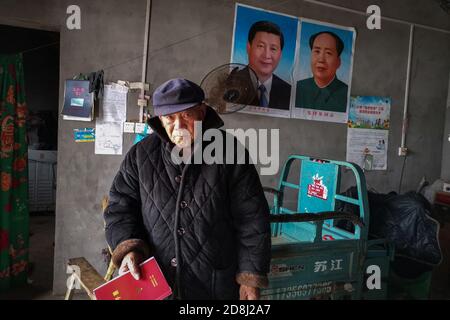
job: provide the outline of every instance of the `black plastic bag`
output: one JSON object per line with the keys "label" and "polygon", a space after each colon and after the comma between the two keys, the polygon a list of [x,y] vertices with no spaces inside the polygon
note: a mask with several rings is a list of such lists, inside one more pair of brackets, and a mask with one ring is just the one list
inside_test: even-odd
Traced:
{"label": "black plastic bag", "polygon": [[[437,265],[443,260],[438,237],[439,223],[430,216],[431,210],[431,206],[427,199],[420,194],[415,192],[409,192],[400,196],[394,192],[387,194],[379,194],[368,192],[368,196],[370,211],[369,236],[376,238],[384,238],[395,245],[395,256],[406,258],[421,263],[433,266]],[[349,204],[343,204],[337,209],[340,211],[352,212],[359,215],[357,207]],[[346,196],[357,198],[356,188],[352,187],[345,192]],[[339,222],[337,226],[347,230],[351,229],[349,225],[343,222]]]}

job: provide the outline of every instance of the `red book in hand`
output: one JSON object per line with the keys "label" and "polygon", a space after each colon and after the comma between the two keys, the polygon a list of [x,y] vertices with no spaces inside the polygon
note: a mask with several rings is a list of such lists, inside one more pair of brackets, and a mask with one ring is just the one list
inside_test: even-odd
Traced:
{"label": "red book in hand", "polygon": [[94,289],[94,293],[97,300],[161,300],[172,294],[172,291],[163,275],[161,270],[153,256],[140,264],[140,279],[136,280],[129,271]]}

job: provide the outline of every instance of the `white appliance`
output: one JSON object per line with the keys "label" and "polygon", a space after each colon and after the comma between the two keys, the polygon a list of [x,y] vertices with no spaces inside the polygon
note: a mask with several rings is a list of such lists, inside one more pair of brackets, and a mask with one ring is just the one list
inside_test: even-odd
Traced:
{"label": "white appliance", "polygon": [[28,149],[29,192],[29,212],[44,211],[55,211],[56,193],[56,177],[57,151],[47,150],[36,150]]}

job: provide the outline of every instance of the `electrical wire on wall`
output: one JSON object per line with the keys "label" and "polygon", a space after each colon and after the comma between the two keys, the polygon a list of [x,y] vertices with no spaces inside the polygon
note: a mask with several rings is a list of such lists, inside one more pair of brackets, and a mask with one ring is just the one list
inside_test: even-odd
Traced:
{"label": "electrical wire on wall", "polygon": [[19,52],[19,54],[22,54],[38,50],[44,48],[60,44],[59,40],[58,42],[54,42],[42,45],[28,49],[22,50],[24,51]]}
{"label": "electrical wire on wall", "polygon": [[[207,30],[197,33],[159,48],[152,50],[148,52],[148,57],[147,63],[155,58],[157,53],[171,47],[177,46],[183,43],[219,30],[227,30],[228,26],[222,24]],[[141,54],[122,61],[112,65],[96,68],[99,70],[107,70],[121,66],[142,58],[144,57],[144,54]],[[275,4],[266,7],[267,10],[272,10],[282,6],[290,2],[293,2],[293,0],[279,1]],[[51,46],[51,45],[60,44],[60,42],[57,42],[32,48],[20,52],[23,53],[39,49],[42,47]],[[225,7],[229,2],[227,1],[223,1],[222,7]]]}
{"label": "electrical wire on wall", "polygon": [[[176,46],[185,42],[221,29],[228,29],[228,25],[218,25],[218,26],[182,39],[169,44],[160,48],[154,49],[156,50],[149,51],[149,57],[148,62],[155,58],[157,52],[164,50],[171,47]],[[139,59],[142,59],[144,55],[142,54],[122,61],[112,65],[98,68],[97,69],[107,70],[118,67]],[[293,0],[288,0],[284,1],[278,2],[276,4],[266,7],[267,10],[272,10],[282,6],[290,2],[293,2]],[[333,5],[312,0],[304,0],[307,2],[339,8],[338,6],[333,6]],[[22,53],[37,49],[39,49],[41,46],[37,47],[26,50]],[[428,28],[444,32],[448,32],[448,31],[435,28],[428,27]],[[362,15],[366,15],[366,12],[360,12],[353,10],[354,13],[358,13]],[[403,22],[397,19],[388,19],[384,17],[385,20],[394,20],[392,21]],[[223,8],[228,4],[228,1],[224,1]],[[448,3],[448,0],[436,0],[439,1]],[[48,45],[53,45],[57,43],[52,43]],[[449,6],[444,6],[446,9]],[[341,7],[342,10],[346,8]]]}

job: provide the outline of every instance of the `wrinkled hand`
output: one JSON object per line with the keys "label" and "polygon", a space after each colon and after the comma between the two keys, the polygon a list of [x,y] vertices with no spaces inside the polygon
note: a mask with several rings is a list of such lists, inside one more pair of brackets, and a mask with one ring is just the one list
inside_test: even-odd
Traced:
{"label": "wrinkled hand", "polygon": [[121,265],[119,269],[119,275],[121,275],[128,271],[129,271],[136,280],[140,280],[140,271],[139,264],[144,261],[144,257],[141,253],[132,251],[127,254],[123,259]]}
{"label": "wrinkled hand", "polygon": [[240,288],[240,300],[258,300],[260,297],[260,290],[259,288],[251,287],[245,285],[241,285]]}

